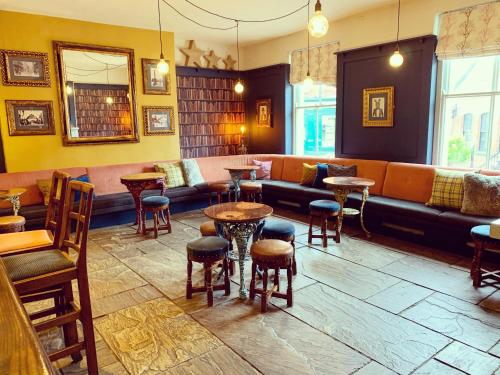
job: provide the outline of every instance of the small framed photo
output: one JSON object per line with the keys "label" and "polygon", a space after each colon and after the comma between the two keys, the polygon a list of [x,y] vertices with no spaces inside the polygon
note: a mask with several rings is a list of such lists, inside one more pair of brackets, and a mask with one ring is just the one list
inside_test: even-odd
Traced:
{"label": "small framed photo", "polygon": [[171,106],[143,106],[144,130],[144,135],[171,135],[175,134],[174,115],[174,108]]}
{"label": "small framed photo", "polygon": [[30,135],[54,135],[55,131],[52,101],[20,101],[6,100],[7,118],[8,121],[9,135],[13,136]]}
{"label": "small framed photo", "polygon": [[271,99],[260,99],[256,101],[256,108],[257,126],[262,127],[270,127],[272,126],[272,122]]}
{"label": "small framed photo", "polygon": [[50,87],[50,80],[48,58],[48,54],[35,52],[8,50],[2,50],[0,54],[0,63],[2,74],[2,80],[4,85],[17,86]]}
{"label": "small framed photo", "polygon": [[[144,94],[171,95],[170,73],[163,74],[158,71],[157,66],[159,60],[155,59],[147,59],[143,58],[142,61],[143,90]],[[167,62],[170,66],[170,63],[167,59]]]}
{"label": "small framed photo", "polygon": [[394,87],[390,86],[391,87],[368,88],[363,90],[363,127],[393,127],[394,93]]}

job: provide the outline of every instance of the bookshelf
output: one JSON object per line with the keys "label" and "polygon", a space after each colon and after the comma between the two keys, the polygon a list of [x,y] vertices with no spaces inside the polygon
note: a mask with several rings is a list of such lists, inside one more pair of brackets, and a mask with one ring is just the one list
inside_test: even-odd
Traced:
{"label": "bookshelf", "polygon": [[236,78],[229,75],[225,76],[221,75],[219,70],[214,72],[219,76],[200,76],[199,70],[190,71],[185,68],[180,70],[178,67],[177,88],[181,158],[188,158],[212,156],[235,155],[241,138],[240,127],[245,124],[245,103],[243,98],[234,92],[233,88],[236,82]]}

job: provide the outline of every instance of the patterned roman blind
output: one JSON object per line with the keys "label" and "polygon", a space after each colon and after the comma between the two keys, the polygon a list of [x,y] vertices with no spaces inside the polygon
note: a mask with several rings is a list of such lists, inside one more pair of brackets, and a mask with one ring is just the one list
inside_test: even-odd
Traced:
{"label": "patterned roman blind", "polygon": [[[312,79],[316,82],[331,84],[336,84],[337,62],[337,58],[335,53],[339,51],[339,42],[333,42],[324,45],[312,47],[310,49],[310,67],[309,69]],[[307,72],[307,66],[308,56],[307,49],[296,50],[291,52],[291,59],[290,82],[292,84],[300,83],[306,78]]]}
{"label": "patterned roman blind", "polygon": [[478,5],[444,13],[439,16],[439,27],[438,42],[436,53],[439,59],[444,59],[471,56],[482,56],[500,54],[500,1],[495,1],[489,3]]}

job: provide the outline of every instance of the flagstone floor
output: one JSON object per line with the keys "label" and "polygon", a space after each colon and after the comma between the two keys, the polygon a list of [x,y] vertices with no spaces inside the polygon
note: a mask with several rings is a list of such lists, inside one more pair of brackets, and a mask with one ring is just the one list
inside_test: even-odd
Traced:
{"label": "flagstone floor", "polygon": [[[88,265],[100,374],[109,374],[334,374],[380,375],[391,374],[446,374],[500,375],[500,291],[492,285],[474,289],[468,274],[469,258],[376,234],[369,242],[356,228],[345,227],[341,244],[330,243],[328,248],[307,244],[305,216],[280,210],[273,220],[291,220],[296,225],[298,274],[294,279],[294,306],[287,309],[285,300],[273,300],[268,313],[261,315],[258,297],[253,303],[238,300],[238,272],[232,279],[230,297],[215,291],[214,308],[207,308],[205,296],[197,293],[192,300],[185,300],[186,265],[185,244],[199,235],[198,228],[206,219],[200,211],[173,215],[173,234],[161,233],[157,240],[136,235],[134,227],[128,225],[92,230],[89,236]],[[62,374],[86,374],[85,359],[78,364],[64,358],[56,363]],[[61,347],[62,340],[58,329],[43,334],[43,342],[49,348]],[[203,280],[201,268],[197,265],[195,281]]]}

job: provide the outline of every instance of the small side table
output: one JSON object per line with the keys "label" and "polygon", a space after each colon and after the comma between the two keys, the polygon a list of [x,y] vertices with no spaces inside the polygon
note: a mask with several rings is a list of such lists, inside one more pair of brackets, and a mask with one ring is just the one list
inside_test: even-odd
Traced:
{"label": "small side table", "polygon": [[500,282],[500,270],[489,271],[482,268],[482,256],[485,251],[500,252],[500,239],[497,239],[490,237],[490,225],[481,225],[480,226],[476,226],[471,229],[471,236],[474,242],[475,246],[474,254],[470,272],[470,275],[473,280],[473,286],[477,288],[481,285],[482,280],[485,278],[491,278],[499,282]]}
{"label": "small side table", "polygon": [[23,232],[24,230],[26,221],[24,217],[22,216],[14,215],[16,216],[0,216],[0,234],[18,232]]}
{"label": "small side table", "polygon": [[260,169],[260,166],[234,166],[230,167],[223,168],[228,171],[234,184],[235,190],[235,197],[234,201],[236,202],[239,200],[240,192],[240,182],[244,173],[249,171],[251,181],[256,181],[256,171]]}
{"label": "small side table", "polygon": [[21,195],[26,192],[26,188],[11,188],[13,189],[4,190],[0,190],[0,200],[6,200],[10,202],[12,204],[13,208],[13,212],[14,216],[18,216],[18,212],[21,207],[20,200],[20,195]]}

